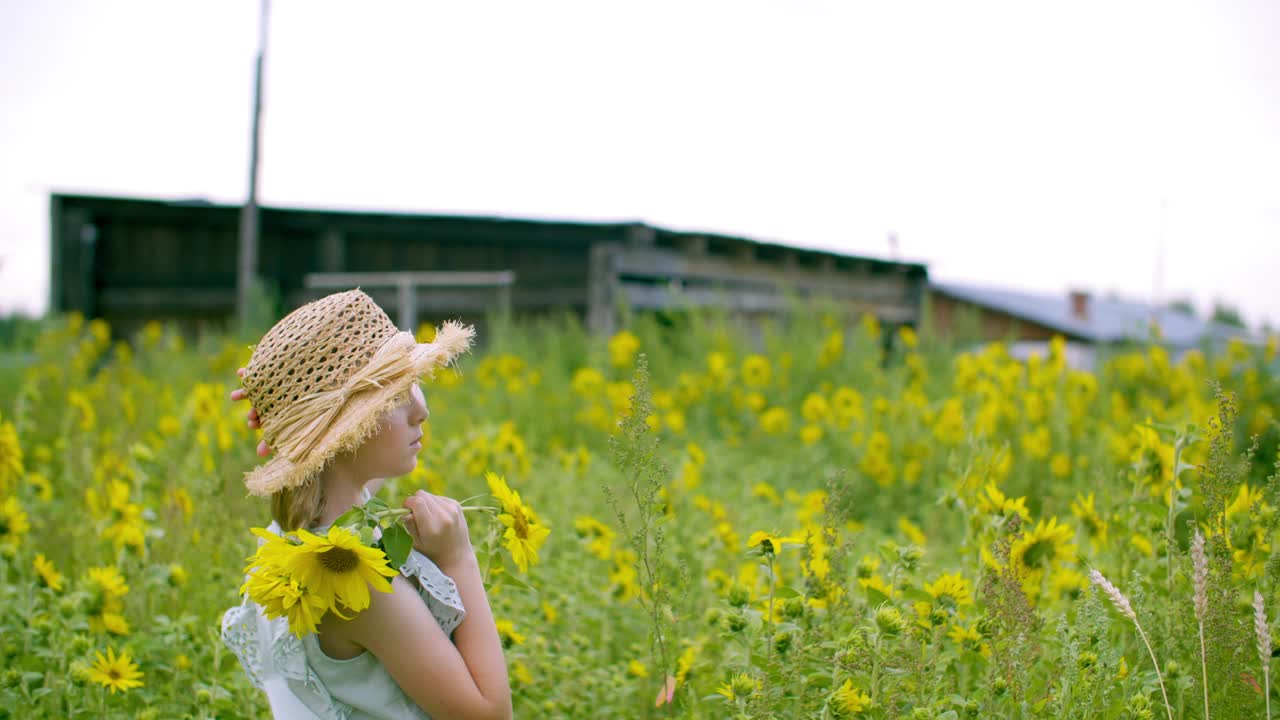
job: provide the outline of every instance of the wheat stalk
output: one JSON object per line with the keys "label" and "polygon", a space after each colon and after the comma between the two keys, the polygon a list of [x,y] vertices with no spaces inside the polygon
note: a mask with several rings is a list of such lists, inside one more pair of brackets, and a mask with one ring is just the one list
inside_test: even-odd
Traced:
{"label": "wheat stalk", "polygon": [[1097,570],[1093,568],[1089,574],[1092,583],[1102,588],[1120,612],[1133,621],[1142,641],[1146,647],[1153,662],[1164,701],[1167,715],[1169,720],[1173,720],[1172,712],[1158,662],[1147,637],[1127,597]]}
{"label": "wheat stalk", "polygon": [[1253,599],[1255,632],[1257,637],[1257,648],[1259,657],[1264,673],[1264,695],[1266,702],[1266,717],[1271,718],[1269,691],[1269,668],[1272,649],[1272,644],[1270,630],[1266,617],[1263,597],[1261,593],[1255,590]]}
{"label": "wheat stalk", "polygon": [[1195,612],[1198,624],[1202,665],[1202,687],[1206,720],[1210,718],[1207,677],[1207,666],[1204,635],[1204,620],[1207,608],[1207,580],[1208,572],[1204,538],[1197,528],[1191,544],[1191,550],[1193,569],[1194,595],[1194,602]]}

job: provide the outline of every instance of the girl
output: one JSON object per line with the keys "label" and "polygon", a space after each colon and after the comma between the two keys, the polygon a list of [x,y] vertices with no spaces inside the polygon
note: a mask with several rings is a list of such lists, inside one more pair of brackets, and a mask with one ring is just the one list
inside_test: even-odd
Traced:
{"label": "girl", "polygon": [[[457,501],[420,491],[404,500],[414,549],[391,583],[391,593],[372,592],[370,606],[360,613],[326,613],[315,633],[294,637],[283,617],[269,621],[249,598],[223,615],[223,638],[240,659],[253,683],[266,692],[275,718],[354,719],[449,718],[510,719],[511,697],[504,657],[462,511]],[[241,373],[243,388],[232,392],[232,400],[250,399],[249,425],[264,430],[259,455],[275,450],[274,458],[245,475],[249,493],[270,498],[273,533],[304,527],[320,534],[353,505],[366,501],[384,479],[413,471],[428,410],[418,380],[467,350],[475,330],[447,322],[433,343],[416,343],[410,333],[398,331],[383,311],[363,292],[356,290],[328,296],[295,310],[265,335]]]}

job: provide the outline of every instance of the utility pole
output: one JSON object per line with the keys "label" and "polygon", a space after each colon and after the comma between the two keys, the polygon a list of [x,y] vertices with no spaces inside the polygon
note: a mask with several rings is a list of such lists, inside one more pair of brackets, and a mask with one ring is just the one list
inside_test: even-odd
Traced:
{"label": "utility pole", "polygon": [[1160,213],[1153,283],[1152,322],[1157,323],[1160,316],[1161,306],[1164,301],[1163,294],[1163,283],[1168,201],[1167,195],[1162,195],[1160,205]]}
{"label": "utility pole", "polygon": [[259,163],[260,123],[263,67],[268,37],[269,0],[261,0],[259,49],[256,60],[249,173],[248,198],[242,209],[240,220],[236,311],[241,328],[248,322],[254,286],[257,280],[259,221],[257,194]]}

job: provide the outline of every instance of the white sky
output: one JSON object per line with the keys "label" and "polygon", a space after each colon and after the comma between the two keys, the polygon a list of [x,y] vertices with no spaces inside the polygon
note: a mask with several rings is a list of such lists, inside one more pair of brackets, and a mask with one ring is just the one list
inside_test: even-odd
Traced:
{"label": "white sky", "polygon": [[[1252,326],[1280,314],[1280,3],[1268,0],[1009,2],[699,1],[589,2],[331,2],[273,1],[264,111],[261,200],[264,204],[641,221],[885,257],[888,232],[897,232],[903,258],[927,262],[933,277],[1055,292],[1075,287],[1153,298],[1162,198],[1167,200],[1163,297],[1190,297],[1203,312],[1217,297],[1238,306]],[[48,193],[57,191],[241,201],[246,191],[253,59],[257,40],[258,1],[0,0],[0,311],[42,311],[48,304]]]}

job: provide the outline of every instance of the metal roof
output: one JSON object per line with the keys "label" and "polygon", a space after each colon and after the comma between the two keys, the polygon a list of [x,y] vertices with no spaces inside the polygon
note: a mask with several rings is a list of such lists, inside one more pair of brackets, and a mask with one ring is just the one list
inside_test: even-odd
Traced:
{"label": "metal roof", "polygon": [[1086,319],[1073,316],[1070,294],[1041,294],[1018,290],[944,281],[930,280],[931,289],[965,302],[999,311],[1015,317],[1040,324],[1070,337],[1097,343],[1112,343],[1126,341],[1142,341],[1150,338],[1149,325],[1154,321],[1161,331],[1163,344],[1176,348],[1195,347],[1205,340],[1216,345],[1234,337],[1251,340],[1248,331],[1197,317],[1175,310],[1115,296],[1088,295]]}

